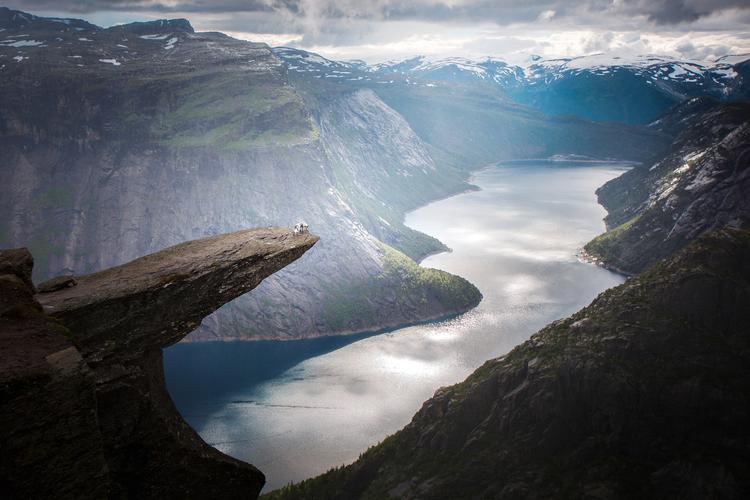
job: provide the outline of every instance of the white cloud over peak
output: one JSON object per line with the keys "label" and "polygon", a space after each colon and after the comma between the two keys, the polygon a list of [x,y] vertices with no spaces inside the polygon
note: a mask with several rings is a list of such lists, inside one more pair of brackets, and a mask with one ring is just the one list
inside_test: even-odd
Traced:
{"label": "white cloud over peak", "polygon": [[419,54],[480,56],[491,55],[513,60],[537,54],[549,57],[579,55],[595,52],[654,53],[703,60],[712,60],[725,54],[750,52],[750,6],[747,0],[527,0],[520,2],[513,0],[23,0],[11,1],[10,6],[40,14],[79,16],[103,25],[168,17],[186,17],[199,30],[222,31],[236,37],[278,45],[289,45],[320,52],[329,57],[366,59],[370,62]]}

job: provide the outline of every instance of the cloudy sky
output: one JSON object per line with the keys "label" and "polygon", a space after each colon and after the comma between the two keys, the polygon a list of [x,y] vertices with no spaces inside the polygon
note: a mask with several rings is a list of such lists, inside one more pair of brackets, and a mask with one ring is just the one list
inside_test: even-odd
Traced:
{"label": "cloudy sky", "polygon": [[336,59],[363,59],[374,62],[420,54],[433,56],[462,55],[471,57],[494,56],[520,63],[533,54],[548,56],[580,55],[598,52],[615,52],[619,54],[661,54],[701,60],[711,60],[729,53],[750,53],[750,0],[370,0],[11,0],[5,5],[41,15],[79,17],[103,26],[140,20],[185,17],[200,31],[221,31],[239,38],[308,49]]}

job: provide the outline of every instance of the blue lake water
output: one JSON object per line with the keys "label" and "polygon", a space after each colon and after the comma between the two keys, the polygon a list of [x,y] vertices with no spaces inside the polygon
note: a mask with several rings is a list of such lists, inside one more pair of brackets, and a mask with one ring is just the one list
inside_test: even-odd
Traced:
{"label": "blue lake water", "polygon": [[180,412],[208,443],[228,454],[254,464],[267,475],[266,491],[324,472],[331,467],[352,462],[369,447],[404,426],[437,388],[460,381],[486,360],[504,354],[549,322],[568,315],[590,302],[599,292],[623,282],[623,277],[577,259],[577,252],[587,241],[603,231],[604,210],[596,203],[595,189],[623,172],[626,166],[609,163],[522,162],[490,166],[476,173],[470,181],[481,188],[427,205],[407,215],[405,223],[446,243],[454,251],[429,257],[421,264],[461,275],[479,287],[485,298],[475,310],[450,320],[399,329],[389,333],[285,342],[266,341],[239,343],[179,344],[165,350],[165,370],[168,388]]}

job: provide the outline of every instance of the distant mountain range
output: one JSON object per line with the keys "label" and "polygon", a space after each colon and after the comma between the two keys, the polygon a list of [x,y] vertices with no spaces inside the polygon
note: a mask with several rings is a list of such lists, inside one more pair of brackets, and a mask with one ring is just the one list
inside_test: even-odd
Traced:
{"label": "distant mountain range", "polygon": [[568,74],[579,75],[586,73],[601,75],[609,75],[619,71],[628,71],[651,80],[655,84],[666,82],[673,84],[677,82],[692,83],[699,87],[716,88],[729,88],[733,80],[739,75],[735,66],[750,60],[750,54],[724,56],[711,63],[677,59],[664,56],[650,55],[626,57],[601,53],[577,57],[548,59],[533,55],[525,65],[511,64],[499,58],[490,57],[479,59],[460,57],[437,57],[417,56],[401,60],[370,64],[360,60],[348,61],[335,61],[304,50],[286,47],[273,48],[275,54],[288,62],[290,69],[304,72],[323,73],[326,78],[352,78],[351,73],[370,73],[369,80],[388,83],[382,78],[391,75],[437,81],[456,82],[486,81],[505,89],[517,86],[547,84]]}
{"label": "distant mountain range", "polygon": [[531,58],[526,65],[514,65],[497,58],[471,59],[459,57],[433,58],[419,56],[403,60],[370,65],[360,61],[338,62],[295,48],[274,48],[274,53],[287,63],[289,70],[319,78],[383,85],[411,85],[424,86],[479,85],[493,87],[517,101],[550,114],[569,114],[596,120],[610,120],[631,123],[645,123],[657,117],[669,107],[684,99],[706,95],[724,100],[748,98],[748,80],[750,73],[750,54],[726,56],[712,63],[682,60],[661,56],[622,57],[604,54],[558,59]]}

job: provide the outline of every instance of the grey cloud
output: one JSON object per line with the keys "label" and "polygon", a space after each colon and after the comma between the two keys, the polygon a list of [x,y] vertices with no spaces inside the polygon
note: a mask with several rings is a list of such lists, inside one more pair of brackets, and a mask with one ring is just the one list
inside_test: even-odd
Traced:
{"label": "grey cloud", "polygon": [[613,3],[615,9],[633,15],[644,15],[652,21],[658,24],[670,24],[689,23],[729,9],[738,8],[748,9],[748,0],[627,0]]}
{"label": "grey cloud", "polygon": [[289,19],[306,20],[314,19],[321,20],[359,19],[368,20],[455,21],[490,21],[500,25],[535,21],[543,12],[554,11],[556,20],[565,17],[573,18],[582,13],[604,16],[601,21],[606,22],[606,16],[642,16],[656,24],[670,24],[689,23],[729,9],[750,9],[746,0],[528,0],[521,2],[510,0],[461,0],[457,1],[435,0],[191,0],[166,1],[160,0],[25,0],[15,3],[16,7],[34,10],[68,12],[80,14],[107,10],[128,11],[199,13],[252,13],[259,12],[276,13]]}
{"label": "grey cloud", "polygon": [[729,54],[731,51],[729,46],[722,44],[696,46],[691,42],[687,41],[676,46],[676,51],[684,58],[703,60],[715,60],[722,56]]}
{"label": "grey cloud", "polygon": [[603,32],[589,38],[584,46],[584,51],[587,53],[602,51],[605,51],[609,49],[614,39],[614,34],[611,32]]}

